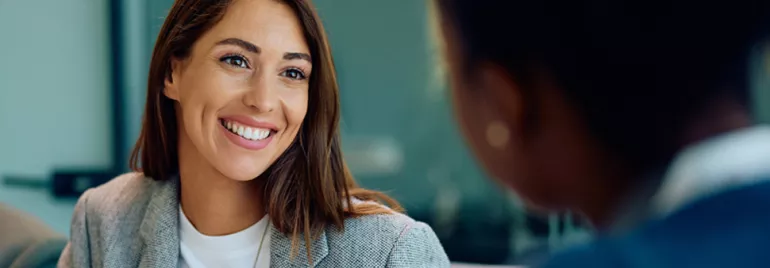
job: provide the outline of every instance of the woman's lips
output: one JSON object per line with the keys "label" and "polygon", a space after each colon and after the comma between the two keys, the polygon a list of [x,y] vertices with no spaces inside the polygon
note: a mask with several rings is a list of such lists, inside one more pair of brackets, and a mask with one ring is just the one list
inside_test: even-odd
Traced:
{"label": "woman's lips", "polygon": [[237,121],[229,121],[225,119],[220,119],[220,126],[226,137],[235,144],[243,148],[251,150],[259,150],[268,146],[276,132],[269,128],[258,127],[254,126],[244,125]]}

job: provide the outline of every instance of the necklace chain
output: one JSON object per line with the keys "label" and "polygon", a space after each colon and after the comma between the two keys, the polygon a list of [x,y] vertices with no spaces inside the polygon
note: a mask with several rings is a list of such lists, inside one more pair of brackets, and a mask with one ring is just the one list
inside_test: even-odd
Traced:
{"label": "necklace chain", "polygon": [[259,258],[261,254],[261,251],[265,238],[267,235],[270,224],[269,219],[268,222],[267,222],[264,230],[263,235],[259,244],[258,250],[253,267],[256,268],[257,268]]}

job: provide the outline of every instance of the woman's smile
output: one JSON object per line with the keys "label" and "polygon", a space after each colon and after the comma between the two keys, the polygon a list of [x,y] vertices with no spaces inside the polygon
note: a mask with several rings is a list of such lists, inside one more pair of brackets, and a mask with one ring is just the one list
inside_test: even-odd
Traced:
{"label": "woman's smile", "polygon": [[271,124],[265,122],[261,122],[245,116],[233,116],[235,117],[219,118],[219,124],[224,135],[229,141],[238,146],[250,150],[259,150],[267,147],[278,132],[277,127]]}

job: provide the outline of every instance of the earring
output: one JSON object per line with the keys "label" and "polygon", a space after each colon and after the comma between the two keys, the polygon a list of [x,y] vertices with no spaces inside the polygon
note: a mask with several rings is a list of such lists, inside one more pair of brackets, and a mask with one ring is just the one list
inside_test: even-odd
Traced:
{"label": "earring", "polygon": [[510,136],[509,130],[504,124],[499,121],[493,121],[488,124],[486,131],[486,139],[490,146],[496,149],[502,149],[506,147],[509,141],[509,134]]}

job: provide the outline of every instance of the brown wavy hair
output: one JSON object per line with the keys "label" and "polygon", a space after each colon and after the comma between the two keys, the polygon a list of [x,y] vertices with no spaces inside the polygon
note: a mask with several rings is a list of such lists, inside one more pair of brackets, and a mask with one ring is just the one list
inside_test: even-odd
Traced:
{"label": "brown wavy hair", "polygon": [[[308,110],[297,136],[294,141],[278,160],[258,178],[266,180],[263,202],[274,226],[281,232],[292,237],[294,250],[300,236],[304,236],[308,255],[310,259],[310,241],[315,238],[328,226],[335,226],[342,231],[346,218],[364,215],[388,213],[402,209],[393,199],[382,193],[361,188],[356,184],[343,158],[340,145],[339,122],[340,112],[339,93],[334,64],[325,32],[318,16],[309,0],[275,0],[287,5],[294,11],[300,22],[312,56],[313,72],[310,77]],[[191,48],[199,37],[221,20],[232,0],[176,0],[173,5],[160,31],[153,51],[148,80],[148,90],[142,130],[130,158],[130,167],[155,180],[166,180],[179,173],[178,152],[178,131],[173,101],[162,94],[165,79],[170,79],[172,58],[183,59],[189,56]],[[352,202],[351,198],[374,202]],[[381,202],[388,204],[390,208],[382,206]]]}

